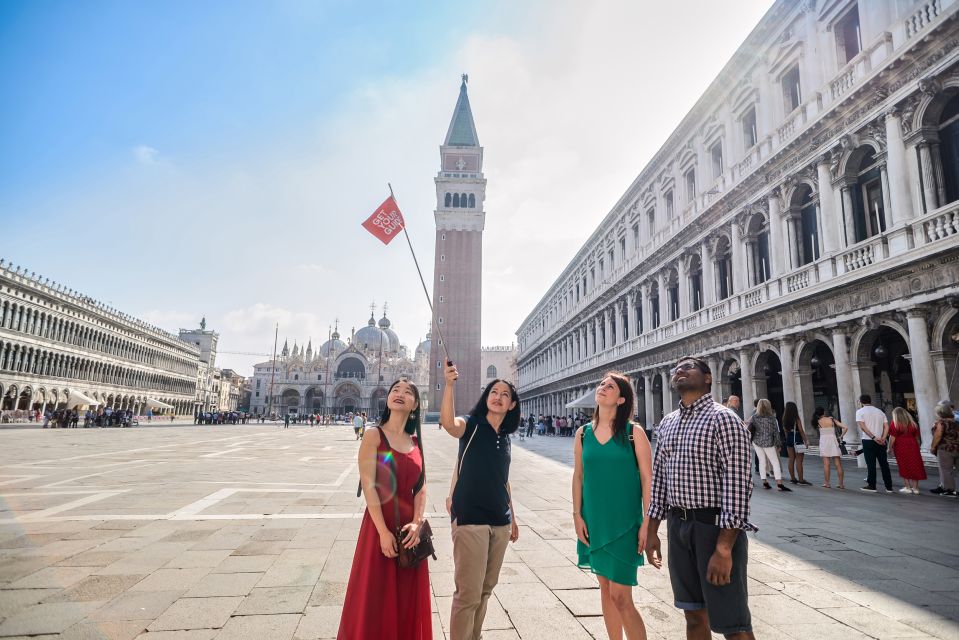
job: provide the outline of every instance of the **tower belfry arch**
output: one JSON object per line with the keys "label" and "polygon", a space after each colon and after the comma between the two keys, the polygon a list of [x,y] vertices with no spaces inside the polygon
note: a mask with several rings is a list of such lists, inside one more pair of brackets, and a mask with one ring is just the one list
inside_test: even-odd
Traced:
{"label": "tower belfry arch", "polygon": [[[485,227],[485,200],[486,180],[483,173],[483,149],[480,145],[467,90],[468,74],[461,75],[460,90],[444,143],[440,148],[441,167],[435,179],[437,205],[434,214],[436,226],[433,295],[435,316],[450,356],[456,363],[460,376],[457,386],[456,413],[461,415],[469,410],[479,394],[481,382],[481,340],[482,234]],[[431,345],[429,411],[438,411],[442,397],[444,362],[444,351],[438,335]]]}

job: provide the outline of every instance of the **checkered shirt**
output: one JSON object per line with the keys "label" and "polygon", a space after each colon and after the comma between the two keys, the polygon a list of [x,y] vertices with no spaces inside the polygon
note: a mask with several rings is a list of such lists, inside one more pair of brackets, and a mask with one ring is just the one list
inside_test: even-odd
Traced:
{"label": "checkered shirt", "polygon": [[759,531],[748,519],[752,484],[750,465],[751,448],[749,432],[742,420],[731,410],[715,402],[708,393],[686,407],[682,406],[665,417],[661,422],[657,443],[648,516],[663,521],[670,507],[720,509],[719,526],[723,528]]}

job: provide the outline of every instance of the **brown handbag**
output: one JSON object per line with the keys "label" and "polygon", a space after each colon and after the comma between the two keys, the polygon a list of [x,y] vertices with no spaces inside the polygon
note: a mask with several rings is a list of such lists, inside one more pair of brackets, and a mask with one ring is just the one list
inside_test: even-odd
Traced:
{"label": "brown handbag", "polygon": [[[394,496],[392,500],[394,508],[394,522],[397,527],[394,534],[398,554],[396,560],[399,568],[412,568],[428,557],[436,558],[433,542],[433,534],[428,521],[424,519],[420,526],[420,541],[412,548],[406,548],[403,544],[404,535],[403,527],[399,525],[400,519],[398,500],[398,496]],[[397,475],[396,464],[392,456],[388,456],[390,468],[395,479]],[[423,470],[416,486],[420,489],[425,479],[425,458],[423,464]],[[392,448],[381,428],[380,435],[388,447]],[[419,436],[416,441],[423,454]],[[414,488],[413,493],[415,497],[416,488]]]}

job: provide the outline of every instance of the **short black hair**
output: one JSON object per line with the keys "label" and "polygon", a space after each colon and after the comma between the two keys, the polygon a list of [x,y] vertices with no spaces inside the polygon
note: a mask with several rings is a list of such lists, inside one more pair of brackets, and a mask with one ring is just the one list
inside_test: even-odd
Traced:
{"label": "short black hair", "polygon": [[712,373],[710,368],[706,361],[700,358],[692,356],[685,356],[680,358],[676,361],[676,365],[680,364],[680,363],[685,361],[689,361],[693,362],[700,371],[704,374],[712,375]]}
{"label": "short black hair", "polygon": [[862,394],[859,399],[860,403],[865,404],[872,404],[872,400],[870,395],[868,394]]}

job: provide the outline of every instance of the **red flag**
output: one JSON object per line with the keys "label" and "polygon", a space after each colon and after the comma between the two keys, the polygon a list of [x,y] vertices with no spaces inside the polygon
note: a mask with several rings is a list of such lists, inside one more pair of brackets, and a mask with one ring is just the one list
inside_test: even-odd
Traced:
{"label": "red flag", "polygon": [[405,227],[405,221],[392,194],[380,206],[362,225],[366,229],[385,244],[389,244],[392,239]]}

